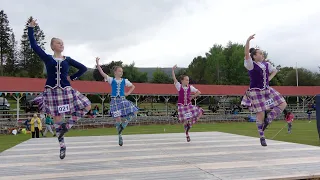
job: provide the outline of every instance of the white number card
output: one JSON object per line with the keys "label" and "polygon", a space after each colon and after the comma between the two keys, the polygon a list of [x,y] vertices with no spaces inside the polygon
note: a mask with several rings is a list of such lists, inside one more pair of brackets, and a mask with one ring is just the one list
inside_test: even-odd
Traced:
{"label": "white number card", "polygon": [[64,105],[58,106],[58,112],[61,113],[69,112],[70,111],[70,107],[69,104]]}

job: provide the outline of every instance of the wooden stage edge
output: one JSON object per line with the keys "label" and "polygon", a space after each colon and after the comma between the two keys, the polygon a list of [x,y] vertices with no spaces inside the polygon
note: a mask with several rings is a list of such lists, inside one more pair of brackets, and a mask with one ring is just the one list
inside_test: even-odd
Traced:
{"label": "wooden stage edge", "polygon": [[263,148],[257,138],[217,132],[191,132],[191,143],[186,142],[185,135],[181,133],[165,134],[123,135],[124,141],[124,146],[118,146],[117,136],[99,136],[69,137],[65,138],[67,149],[67,157],[63,160],[58,159],[59,145],[56,138],[49,138],[31,139],[1,153],[0,158],[0,180],[13,180],[17,179],[30,180],[50,179],[55,180],[85,180],[89,179],[96,180],[160,180],[165,179],[180,180],[250,180],[283,179],[287,180],[320,178],[320,147],[271,140],[267,140],[268,146]]}

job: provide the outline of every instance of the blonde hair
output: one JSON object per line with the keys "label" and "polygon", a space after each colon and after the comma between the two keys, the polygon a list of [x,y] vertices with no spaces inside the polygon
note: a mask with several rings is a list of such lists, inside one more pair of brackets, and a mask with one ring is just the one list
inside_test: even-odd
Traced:
{"label": "blonde hair", "polygon": [[59,38],[53,37],[52,39],[51,37],[50,46],[52,50],[53,50],[52,46],[54,41],[57,40],[59,40]]}
{"label": "blonde hair", "polygon": [[112,70],[114,71],[112,72],[116,72],[118,68],[123,68],[120,66],[113,66]]}
{"label": "blonde hair", "polygon": [[37,117],[37,115],[38,114],[34,113],[33,117]]}

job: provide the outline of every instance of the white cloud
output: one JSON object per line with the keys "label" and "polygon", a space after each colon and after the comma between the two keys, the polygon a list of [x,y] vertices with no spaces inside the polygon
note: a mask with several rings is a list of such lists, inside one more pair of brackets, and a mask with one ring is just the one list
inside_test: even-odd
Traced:
{"label": "white cloud", "polygon": [[[204,55],[214,43],[225,45],[229,41],[244,43],[247,37],[253,33],[257,34],[256,39],[252,42],[252,46],[258,45],[269,52],[270,58],[277,64],[292,66],[297,62],[301,66],[316,70],[320,57],[317,49],[320,27],[318,20],[320,16],[320,2],[316,0],[230,0],[221,1],[217,0],[187,0],[177,1],[173,0],[161,1],[154,1],[156,5],[146,0],[138,0],[134,2],[127,0],[112,1],[108,0],[104,1],[96,0],[91,3],[79,0],[77,4],[73,4],[73,9],[67,8],[68,2],[58,0],[53,3],[48,1],[38,1],[32,0],[23,3],[14,0],[0,0],[5,1],[3,9],[8,13],[10,21],[18,35],[20,37],[27,16],[33,15],[37,17],[42,28],[47,36],[47,41],[53,36],[61,37],[65,41],[66,47],[65,54],[78,60],[89,67],[94,67],[94,57],[100,56],[103,62],[114,60],[121,60],[127,63],[135,61],[136,65],[145,67],[152,66],[167,67],[176,64],[180,66],[187,66],[195,56]],[[64,13],[57,13],[56,4],[59,4],[59,11]],[[20,9],[23,4],[24,9]]]}

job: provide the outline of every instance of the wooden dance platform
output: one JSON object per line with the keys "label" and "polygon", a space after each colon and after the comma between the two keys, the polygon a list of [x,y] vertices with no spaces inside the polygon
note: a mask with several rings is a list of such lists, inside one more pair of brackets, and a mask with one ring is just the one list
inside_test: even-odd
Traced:
{"label": "wooden dance platform", "polygon": [[32,139],[22,143],[0,154],[0,180],[41,180],[45,179],[64,180],[68,179],[81,180],[173,180],[233,180],[284,179],[303,179],[320,177],[320,147],[268,140],[268,147],[261,147],[259,139],[250,137],[236,135],[217,132],[203,132],[201,133],[191,133],[191,143],[186,143],[185,134],[124,135],[124,146],[120,147],[117,143],[117,136],[74,137],[66,138],[67,148],[67,156],[63,161],[58,158],[59,146],[56,138],[48,138]]}

